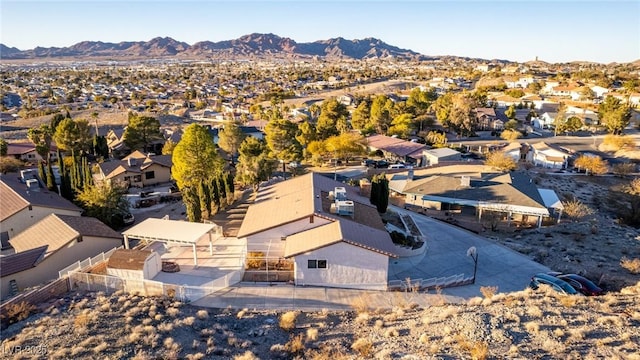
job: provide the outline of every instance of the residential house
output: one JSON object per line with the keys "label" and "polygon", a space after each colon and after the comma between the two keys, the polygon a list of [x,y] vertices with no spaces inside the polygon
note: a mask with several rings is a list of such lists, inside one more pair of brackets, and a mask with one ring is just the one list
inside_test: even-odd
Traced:
{"label": "residential house", "polygon": [[52,214],[56,214],[72,216],[80,216],[83,210],[56,193],[48,190],[37,177],[35,170],[24,170],[20,173],[13,173],[3,174],[0,178],[0,234],[4,240],[11,239],[33,224]]}
{"label": "residential house", "polygon": [[399,138],[382,135],[373,135],[365,138],[364,143],[368,151],[380,151],[385,158],[406,162],[418,166],[422,166],[423,156],[422,151],[428,148],[426,145],[404,140]]}
{"label": "residential house", "polygon": [[74,263],[107,251],[122,245],[122,236],[97,219],[86,217],[50,214],[9,240],[16,253],[6,257],[2,257],[2,267],[0,271],[0,290],[3,295],[11,293],[11,286],[16,287],[20,290],[40,284],[58,277],[58,272]]}
{"label": "residential house", "polygon": [[[20,160],[31,163],[36,163],[42,161],[42,156],[36,152],[36,146],[31,142],[20,142],[16,143],[7,143],[7,156],[12,156]],[[52,161],[57,161],[57,148],[55,144],[52,144],[49,154]]]}
{"label": "residential house", "polygon": [[476,108],[475,110],[477,125],[478,130],[500,130],[504,128],[504,121],[499,119],[494,108],[488,107],[490,108]]}
{"label": "residential house", "polygon": [[121,128],[119,129],[110,129],[106,135],[107,145],[112,156],[116,158],[120,158],[130,151],[124,142],[124,134],[125,128]]}
{"label": "residential house", "polygon": [[172,160],[171,155],[158,155],[144,154],[140,151],[136,151],[121,160],[115,160],[107,161],[98,164],[99,172],[93,175],[96,182],[107,181],[120,181],[128,183],[130,187],[136,187],[141,188],[158,184],[167,183],[171,181],[171,174]]}
{"label": "residential house", "polygon": [[610,91],[608,90],[610,89],[595,85],[593,85],[589,87],[594,93],[596,97],[597,98],[601,99],[605,97],[605,95]]}
{"label": "residential house", "polygon": [[550,212],[537,187],[530,177],[524,172],[501,173],[483,165],[453,165],[433,169],[417,170],[412,174],[388,174],[390,190],[405,196],[405,205],[421,208],[439,210],[448,212],[452,211],[461,212],[477,216],[479,221],[489,212],[502,214],[509,221],[513,219],[528,222],[533,219],[540,227],[544,218],[550,217]]}
{"label": "residential house", "polygon": [[332,180],[316,173],[310,173],[292,179],[261,188],[254,202],[250,205],[238,233],[238,238],[246,238],[248,254],[263,254],[267,262],[290,265],[293,269],[293,280],[296,285],[305,285],[383,290],[387,289],[389,259],[397,257],[395,247],[375,207],[371,205],[368,198],[360,196],[357,189]]}
{"label": "residential house", "polygon": [[502,149],[502,152],[521,162],[527,162],[539,167],[554,169],[565,169],[568,165],[568,161],[572,156],[572,154],[558,147],[542,142],[531,144],[514,142]]}
{"label": "residential house", "polygon": [[424,161],[423,164],[425,166],[431,166],[436,165],[442,162],[453,161],[461,161],[462,159],[460,152],[450,148],[437,148],[433,149],[427,149],[423,150]]}
{"label": "residential house", "polygon": [[557,112],[545,112],[540,115],[541,116],[531,118],[532,126],[535,128],[542,129],[546,129],[553,125],[556,117],[557,117]]}
{"label": "residential house", "polygon": [[22,104],[22,100],[20,95],[16,93],[8,92],[3,95],[2,102],[4,106],[8,108],[15,107],[20,107]]}
{"label": "residential house", "polygon": [[264,138],[265,133],[256,127],[252,126],[240,126],[239,128],[245,136],[250,136],[255,138],[261,140]]}

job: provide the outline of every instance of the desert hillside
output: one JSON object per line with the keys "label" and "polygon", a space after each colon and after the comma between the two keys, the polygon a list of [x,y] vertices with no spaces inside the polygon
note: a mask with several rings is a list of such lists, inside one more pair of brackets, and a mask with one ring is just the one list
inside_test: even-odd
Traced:
{"label": "desert hillside", "polygon": [[43,312],[13,325],[2,332],[2,358],[13,358],[7,349],[45,349],[47,358],[99,359],[206,359],[362,359],[491,358],[640,359],[640,283],[634,287],[601,297],[564,296],[547,289],[529,290],[507,294],[492,294],[493,289],[483,288],[484,296],[471,299],[465,304],[446,304],[438,294],[434,294],[432,305],[421,309],[411,302],[412,293],[398,293],[389,309],[368,309],[366,297],[353,302],[354,311],[345,312],[320,311],[308,313],[227,309],[222,310],[199,308],[167,298],[148,298],[120,293],[106,295],[101,293],[73,294],[55,301]]}

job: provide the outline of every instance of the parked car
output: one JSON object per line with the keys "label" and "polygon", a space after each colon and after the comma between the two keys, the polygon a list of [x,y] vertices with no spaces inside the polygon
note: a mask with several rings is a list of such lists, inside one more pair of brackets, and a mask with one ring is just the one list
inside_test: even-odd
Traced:
{"label": "parked car", "polygon": [[551,275],[543,273],[540,273],[533,276],[529,285],[532,289],[537,290],[540,284],[548,285],[556,291],[563,294],[572,295],[579,294],[577,290],[570,285],[570,284],[563,280]]}
{"label": "parked car", "polygon": [[136,221],[135,220],[134,216],[129,212],[120,212],[112,215],[112,223],[113,227],[118,228],[118,229],[132,224]]}
{"label": "parked car", "polygon": [[403,164],[392,164],[388,166],[388,169],[403,169],[407,167]]}
{"label": "parked car", "polygon": [[389,164],[387,161],[383,160],[380,160],[375,163],[375,168],[386,168],[390,165]]}
{"label": "parked car", "polygon": [[362,166],[371,167],[375,167],[376,161],[371,159],[363,159],[361,163]]}
{"label": "parked car", "polygon": [[596,285],[595,283],[588,279],[582,276],[575,274],[551,273],[549,274],[568,283],[576,290],[584,295],[589,296],[596,296],[604,294],[604,290]]}

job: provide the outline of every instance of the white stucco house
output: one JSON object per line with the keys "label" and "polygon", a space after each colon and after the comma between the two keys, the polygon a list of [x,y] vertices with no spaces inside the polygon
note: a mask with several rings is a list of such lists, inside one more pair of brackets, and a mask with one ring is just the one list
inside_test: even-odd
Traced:
{"label": "white stucco house", "polygon": [[315,286],[387,290],[389,259],[397,257],[395,247],[376,209],[369,203],[369,199],[359,195],[358,190],[315,173],[310,173],[292,179],[261,188],[254,203],[250,205],[238,233],[238,238],[246,238],[248,255],[262,253],[267,263],[284,264],[292,271],[294,284],[301,286]]}
{"label": "white stucco house", "polygon": [[442,162],[449,161],[461,161],[462,159],[460,152],[450,148],[436,148],[434,149],[423,150],[424,162],[423,161],[424,166],[429,166],[436,165]]}

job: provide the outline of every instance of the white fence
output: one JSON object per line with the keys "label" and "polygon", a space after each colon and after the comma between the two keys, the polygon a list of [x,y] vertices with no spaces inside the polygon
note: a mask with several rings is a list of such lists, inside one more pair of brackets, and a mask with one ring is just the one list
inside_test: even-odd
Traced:
{"label": "white fence", "polygon": [[174,297],[185,302],[191,302],[228,287],[241,281],[244,273],[244,267],[227,274],[223,277],[215,279],[202,286],[189,286],[166,283],[150,280],[126,279],[114,276],[94,274],[73,271],[68,273],[70,287],[71,291],[77,289],[87,291],[102,291],[109,294],[114,292],[120,290],[130,293],[138,293],[144,296],[165,296]]}
{"label": "white fence", "polygon": [[459,286],[466,285],[472,283],[473,278],[469,277],[465,278],[464,274],[458,274],[445,277],[441,277],[425,279],[409,279],[405,281],[401,280],[395,280],[389,281],[388,288],[390,290],[400,290],[404,291],[417,290],[426,290]]}
{"label": "white fence", "polygon": [[114,248],[106,252],[101,253],[96,256],[92,258],[88,258],[82,261],[78,261],[59,271],[59,279],[66,275],[72,272],[79,271],[98,264],[103,261],[107,260],[111,255],[115,251],[124,247],[120,246],[121,247]]}

